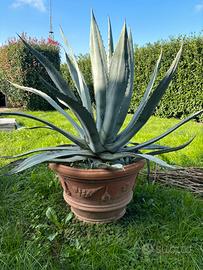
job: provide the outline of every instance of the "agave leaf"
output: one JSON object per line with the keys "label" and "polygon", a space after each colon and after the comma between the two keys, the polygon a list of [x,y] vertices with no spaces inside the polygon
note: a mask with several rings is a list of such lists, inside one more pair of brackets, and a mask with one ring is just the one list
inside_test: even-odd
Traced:
{"label": "agave leaf", "polygon": [[82,139],[60,128],[49,122],[39,118],[25,113],[17,112],[0,112],[0,116],[7,115],[14,115],[23,117],[32,119],[45,124],[48,126],[50,126],[53,130],[57,131],[76,144],[80,146],[85,149],[89,148],[88,147],[85,141]]}
{"label": "agave leaf", "polygon": [[71,76],[72,80],[75,85],[77,91],[81,99],[81,97],[80,84],[78,76],[77,71],[73,63],[73,61],[65,51],[65,53],[66,61],[69,72]]}
{"label": "agave leaf", "polygon": [[21,37],[19,36],[23,43],[38,60],[44,67],[52,80],[61,93],[70,97],[75,100],[77,100],[74,94],[69,88],[66,82],[60,73],[46,57],[31,46]]}
{"label": "agave leaf", "polygon": [[23,130],[27,130],[40,129],[48,129],[53,130],[51,127],[47,126],[38,126],[28,127],[22,126],[19,128],[17,128],[17,131]]}
{"label": "agave leaf", "polygon": [[139,105],[130,122],[127,127],[119,136],[123,136],[127,134],[129,129],[131,129],[138,119],[141,113],[144,109],[147,102],[150,94],[152,90],[155,80],[156,79],[160,64],[162,56],[162,49],[161,52],[155,66],[154,70],[152,74],[148,85],[145,92]]}
{"label": "agave leaf", "polygon": [[105,115],[103,124],[101,132],[101,136],[102,142],[106,142],[111,137],[112,127],[113,122],[114,124],[114,119],[119,110],[125,95],[126,89],[129,82],[130,70],[129,64],[130,54],[128,43],[128,36],[125,22],[119,39],[119,40],[112,58],[111,63],[109,75],[109,84],[107,94],[107,99]]}
{"label": "agave leaf", "polygon": [[35,155],[24,159],[7,173],[8,176],[13,174],[21,172],[38,164],[40,164],[46,161],[50,158],[54,158],[56,157],[61,154],[62,155],[63,155],[62,152],[60,154],[57,151],[58,155],[54,152],[50,153],[47,154],[47,152],[42,154],[37,154]]}
{"label": "agave leaf", "polygon": [[[188,145],[194,140],[195,136],[193,136],[189,141],[183,144],[176,147],[163,146],[155,144],[151,144],[146,146],[141,147],[140,150],[159,150],[157,151],[149,152],[146,154],[154,155],[163,154],[161,153],[166,153],[179,150],[184,148]],[[123,152],[128,151],[132,152],[136,151],[135,146],[141,145],[137,143],[132,143],[132,144],[136,145],[132,147],[124,147],[122,150]]]}
{"label": "agave leaf", "polygon": [[11,84],[15,87],[22,90],[33,93],[43,98],[44,99],[53,107],[67,119],[69,120],[69,121],[78,132],[83,139],[84,136],[84,132],[80,126],[76,123],[68,113],[64,110],[49,96],[45,93],[39,90],[29,87],[20,86],[20,85],[10,82],[10,84]]}
{"label": "agave leaf", "polygon": [[[24,160],[27,158],[23,158],[18,160],[13,161],[8,164],[4,165],[5,166],[0,167],[0,172],[4,171],[5,170],[9,170],[14,167],[18,165]],[[4,174],[0,174],[0,176],[6,176],[6,173],[2,173]]]}
{"label": "agave leaf", "polygon": [[59,103],[63,105],[65,107],[69,109],[70,109],[67,103],[65,102],[67,98],[67,96],[62,93],[58,91],[58,89],[56,88],[48,82],[40,75],[39,74],[39,78],[44,85],[46,86],[46,91],[47,89],[48,94],[50,94],[50,96],[54,94]]}
{"label": "agave leaf", "polygon": [[177,167],[173,165],[171,165],[164,161],[156,157],[146,154],[137,154],[138,156],[145,159],[149,161],[151,161],[161,166],[162,167],[164,167],[170,169],[177,169]]}
{"label": "agave leaf", "polygon": [[200,111],[199,111],[189,116],[182,120],[178,123],[172,127],[167,130],[167,131],[152,139],[138,145],[134,146],[134,151],[145,148],[146,150],[146,147],[161,139],[165,137],[180,127],[184,124],[191,120],[192,119],[203,113],[203,110],[202,110]]}
{"label": "agave leaf", "polygon": [[[81,128],[80,132],[81,135],[86,137],[86,140],[91,149],[95,152],[100,152],[104,150],[104,149],[100,141],[100,139],[94,120],[91,115],[82,105],[78,106],[78,102],[77,102],[72,99],[68,97],[67,98],[67,104],[72,110],[78,119],[82,126],[83,130]],[[51,99],[49,96],[42,92],[38,90],[31,88],[21,86],[17,86],[22,89],[33,92],[44,97],[47,101],[51,102],[50,99]],[[52,101],[51,105],[56,107],[58,111],[60,107],[61,113],[63,110],[63,114],[66,113],[55,101]],[[78,144],[75,140],[74,143]],[[86,133],[85,134],[85,135],[82,134]]]}
{"label": "agave leaf", "polygon": [[[39,78],[43,84],[48,88],[46,89],[50,95],[50,96],[54,94],[57,99],[60,99],[64,101],[65,103],[67,99],[67,96],[60,92],[59,92],[57,88],[56,88],[48,82],[40,75],[39,74]],[[66,107],[69,108],[67,104],[66,103]]]}
{"label": "agave leaf", "polygon": [[[72,64],[76,62],[72,62],[70,58],[67,53],[65,53],[66,57],[66,60],[72,79],[75,83],[76,88],[79,89],[78,92],[80,96],[83,106],[87,109],[92,116],[93,116],[92,108],[91,103],[91,99],[90,97],[89,90],[81,73],[80,72],[77,62],[74,64]],[[77,81],[78,80],[79,85],[77,86],[76,87]],[[77,65],[76,67],[73,65]]]}
{"label": "agave leaf", "polygon": [[111,135],[108,140],[108,143],[112,142],[115,138],[116,135],[120,129],[127,115],[133,91],[134,71],[134,54],[133,43],[132,34],[130,30],[129,31],[128,44],[130,53],[129,56],[129,61],[130,75],[129,80],[124,97],[123,98],[122,104],[121,104],[119,112],[115,114],[114,120],[111,131]]}
{"label": "agave leaf", "polygon": [[100,131],[103,121],[105,112],[106,104],[106,93],[108,85],[108,76],[107,59],[105,50],[99,29],[93,13],[92,11],[91,21],[90,38],[90,54],[92,70],[94,89],[96,104],[96,123],[98,131]]}
{"label": "agave leaf", "polygon": [[11,156],[0,156],[0,158],[7,159],[12,159],[21,157],[35,153],[40,152],[54,151],[63,150],[71,150],[71,151],[75,150],[79,150],[81,149],[77,146],[74,145],[70,146],[65,146],[61,147],[61,146],[52,147],[40,148],[28,151],[17,155]]}
{"label": "agave leaf", "polygon": [[67,158],[60,158],[50,159],[49,162],[58,163],[69,163],[79,161],[83,161],[87,159],[87,158],[88,157],[84,156],[75,155],[75,156]]}
{"label": "agave leaf", "polygon": [[23,159],[20,159],[13,161],[8,164],[4,165],[5,166],[0,167],[0,176],[5,176],[8,174],[6,173],[9,169],[10,170],[21,163],[24,159],[25,161],[25,158],[21,158]]}
{"label": "agave leaf", "polygon": [[108,58],[107,60],[108,66],[108,70],[109,70],[111,62],[112,57],[114,52],[114,48],[113,41],[112,31],[110,18],[108,16],[108,56],[107,54]]}
{"label": "agave leaf", "polygon": [[156,144],[152,144],[145,147],[142,147],[141,150],[148,150],[161,149],[165,149],[169,146],[164,146]]}
{"label": "agave leaf", "polygon": [[171,152],[179,150],[185,148],[187,146],[194,140],[195,136],[193,136],[190,140],[185,143],[175,147],[170,147],[156,151],[149,152],[146,154],[153,155],[157,155]]}
{"label": "agave leaf", "polygon": [[147,101],[154,85],[155,80],[157,76],[159,70],[160,64],[162,57],[162,49],[161,52],[155,66],[154,70],[152,74],[148,85],[145,92],[139,105],[133,117],[133,121],[136,121],[138,118],[140,114],[144,108]]}
{"label": "agave leaf", "polygon": [[[57,92],[62,93],[60,92],[59,91],[59,90],[46,80],[39,74],[39,76],[38,74],[40,80],[45,87],[47,87],[46,91],[47,89],[48,93],[52,94],[50,93],[54,94],[53,93],[56,95],[59,93]],[[65,94],[64,97],[67,97]]]}
{"label": "agave leaf", "polygon": [[76,59],[71,47],[70,46],[67,40],[61,27],[60,28],[61,35],[67,48],[68,48],[70,55],[66,53],[65,54],[67,63],[71,77],[81,98],[83,106],[89,111],[91,115],[93,115],[92,111],[91,100],[88,87],[87,86],[84,79],[82,74],[80,70]]}
{"label": "agave leaf", "polygon": [[151,78],[145,92],[139,105],[128,126],[124,131],[123,134],[126,134],[128,132],[128,128],[130,129],[134,124],[139,119],[140,115],[144,109],[147,102],[150,94],[152,90],[155,80],[157,76],[160,64],[162,57],[162,49],[159,57],[157,61],[153,72],[151,76]]}
{"label": "agave leaf", "polygon": [[92,117],[92,115],[87,111],[88,110],[81,105],[79,107],[77,102],[69,98],[67,102],[69,106],[75,114],[82,126],[85,133],[86,138],[85,139],[90,148],[93,152],[98,153],[104,151],[104,148],[101,142],[94,120]]}
{"label": "agave leaf", "polygon": [[57,151],[51,151],[39,154],[29,157],[24,160],[18,165],[16,167],[9,171],[8,175],[10,175],[21,172],[27,169],[42,163],[47,162],[54,159],[58,158],[63,157],[73,156],[78,154],[90,156],[94,154],[91,153],[90,155],[90,151],[86,150],[59,150]]}
{"label": "agave leaf", "polygon": [[113,151],[117,151],[120,147],[124,145],[140,130],[150,117],[153,114],[154,110],[165,92],[174,75],[177,68],[178,62],[179,62],[182,50],[182,44],[181,47],[176,56],[172,64],[166,73],[165,77],[163,78],[150,97],[143,108],[138,118],[132,125],[132,123],[127,126],[126,130],[119,135],[117,137],[116,142],[111,145],[108,146],[108,150]]}
{"label": "agave leaf", "polygon": [[[87,111],[87,109],[80,104],[80,106],[78,106],[78,102],[77,102],[72,99],[68,98],[67,103],[78,119],[85,133],[85,139],[87,142],[91,150],[96,153],[102,152],[104,149],[103,144],[102,146],[101,142],[96,126],[91,114]],[[61,104],[62,103],[64,102],[60,100]]]}
{"label": "agave leaf", "polygon": [[104,153],[100,154],[100,157],[101,159],[111,161],[109,160],[114,160],[126,157],[132,157],[144,159],[154,162],[160,165],[161,166],[166,167],[171,169],[175,169],[177,167],[170,165],[164,161],[158,158],[147,154],[143,154],[128,152],[119,152],[117,153],[112,154],[110,153]]}
{"label": "agave leaf", "polygon": [[34,126],[32,127],[23,127],[20,129],[26,129],[30,130],[37,129],[48,129],[52,130],[54,129],[48,126]]}
{"label": "agave leaf", "polygon": [[58,102],[64,106],[65,107],[70,109],[70,108],[67,103],[63,100],[57,97]]}
{"label": "agave leaf", "polygon": [[59,103],[60,103],[64,106],[69,109],[69,107],[67,103],[66,104],[67,96],[58,91],[57,89],[45,80],[44,81],[43,77],[39,75],[39,78],[46,87],[47,87],[48,93],[50,93],[50,95],[54,93]]}
{"label": "agave leaf", "polygon": [[[167,149],[168,147],[169,146],[164,146],[156,144],[151,144],[145,147],[142,147],[141,150],[153,150],[157,149],[155,150],[162,149]],[[140,145],[138,144],[140,143],[135,143],[131,142],[129,143],[135,145],[133,146],[128,146],[123,148],[123,151],[132,151],[134,150],[134,146]]]}

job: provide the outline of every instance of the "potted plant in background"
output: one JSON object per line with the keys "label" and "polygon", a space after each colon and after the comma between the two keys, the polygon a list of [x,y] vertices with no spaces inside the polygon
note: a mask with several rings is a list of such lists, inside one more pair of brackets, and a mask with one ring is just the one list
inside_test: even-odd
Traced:
{"label": "potted plant in background", "polygon": [[[108,26],[108,49],[106,53],[95,17],[92,12],[90,38],[90,54],[94,86],[96,113],[93,109],[88,88],[80,71],[75,57],[61,29],[61,33],[68,50],[65,53],[68,68],[78,93],[78,98],[69,88],[66,82],[50,62],[40,53],[29,45],[26,41],[22,39],[23,43],[45,68],[56,87],[51,86],[42,77],[41,79],[55,95],[58,100],[58,104],[48,95],[37,89],[12,84],[18,88],[39,95],[48,102],[73,125],[78,134],[77,136],[43,119],[21,112],[5,112],[0,115],[16,115],[36,120],[46,125],[46,127],[58,132],[67,138],[67,145],[36,149],[16,156],[8,156],[3,158],[18,158],[12,164],[13,168],[9,171],[9,175],[21,172],[40,163],[49,163],[49,167],[57,173],[64,191],[64,198],[78,219],[89,222],[109,222],[119,219],[124,215],[127,204],[131,201],[136,177],[139,171],[145,164],[145,160],[152,161],[169,168],[175,168],[155,156],[160,154],[178,150],[184,148],[192,142],[193,138],[184,144],[174,147],[162,146],[155,143],[160,140],[202,112],[202,110],[182,120],[177,124],[158,136],[142,143],[134,143],[130,141],[145,124],[152,114],[167,88],[176,70],[182,51],[181,47],[166,74],[153,91],[152,91],[162,57],[162,51],[156,64],[143,97],[135,113],[125,129],[121,129],[127,115],[133,89],[134,69],[134,53],[132,36],[124,24],[119,40],[114,51],[110,19]],[[71,110],[79,121],[74,120],[68,111],[63,110],[64,106]]]}

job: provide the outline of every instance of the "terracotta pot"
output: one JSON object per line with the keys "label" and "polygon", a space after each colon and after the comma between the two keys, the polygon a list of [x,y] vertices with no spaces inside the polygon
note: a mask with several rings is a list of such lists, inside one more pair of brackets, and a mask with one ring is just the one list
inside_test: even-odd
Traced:
{"label": "terracotta pot", "polygon": [[133,196],[133,189],[135,185],[135,179],[139,172],[144,166],[145,163],[142,159],[141,161],[125,166],[124,170],[114,171],[103,169],[80,169],[53,163],[49,164],[49,167],[57,173],[64,191],[63,194],[65,200],[71,207],[72,211],[78,219],[86,222],[99,223],[107,223],[121,218],[125,213],[127,204],[130,202]]}

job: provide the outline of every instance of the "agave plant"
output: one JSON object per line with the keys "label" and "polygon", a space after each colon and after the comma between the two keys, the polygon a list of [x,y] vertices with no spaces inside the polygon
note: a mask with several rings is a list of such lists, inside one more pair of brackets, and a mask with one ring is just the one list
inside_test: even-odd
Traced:
{"label": "agave plant", "polygon": [[[7,156],[3,158],[18,158],[18,160],[12,163],[13,167],[8,174],[18,173],[35,165],[46,162],[66,163],[69,164],[76,161],[84,162],[88,161],[93,167],[122,168],[123,164],[127,164],[140,159],[144,159],[155,162],[162,166],[173,168],[175,167],[154,156],[164,153],[175,151],[183,148],[190,144],[194,138],[179,146],[173,147],[159,145],[155,143],[168,135],[193,118],[203,112],[202,110],[191,115],[158,136],[142,143],[131,143],[131,139],[136,135],[145,124],[153,113],[157,105],[164,94],[177,68],[178,63],[180,59],[182,50],[182,45],[165,76],[154,89],[154,84],[159,68],[162,56],[161,52],[154,69],[145,92],[141,101],[130,121],[125,129],[121,129],[127,115],[133,90],[134,68],[134,53],[132,35],[130,30],[128,31],[125,22],[124,24],[117,44],[114,50],[110,19],[108,22],[108,50],[106,53],[103,43],[101,35],[93,13],[92,14],[91,20],[90,41],[90,52],[96,108],[96,113],[92,107],[89,90],[81,73],[78,66],[77,60],[63,33],[62,29],[60,29],[66,47],[65,54],[68,68],[78,93],[78,98],[70,89],[66,82],[61,75],[45,57],[21,38],[25,45],[44,67],[55,85],[55,87],[52,86],[42,78],[41,79],[54,94],[58,101],[54,101],[49,95],[39,90],[28,87],[20,86],[14,83],[12,85],[22,90],[30,92],[40,96],[48,102],[71,123],[77,132],[77,135],[73,135],[68,131],[40,118],[21,112],[8,112],[0,113],[1,116],[6,115],[13,115],[25,117],[35,120],[44,124],[44,127],[58,132],[67,138],[67,145],[35,149],[31,151],[14,156]],[[63,110],[64,106],[71,110],[77,118],[78,122],[73,119],[68,110]],[[70,140],[73,144],[68,144]]]}

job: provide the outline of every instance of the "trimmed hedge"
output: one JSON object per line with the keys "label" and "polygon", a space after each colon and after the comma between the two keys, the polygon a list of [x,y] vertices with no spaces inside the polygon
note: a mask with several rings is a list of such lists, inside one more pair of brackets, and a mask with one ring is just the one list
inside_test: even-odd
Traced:
{"label": "trimmed hedge", "polygon": [[[185,37],[182,55],[177,71],[173,79],[155,112],[155,115],[162,117],[168,117],[183,118],[194,112],[203,108],[203,37]],[[163,77],[170,65],[180,47],[180,38],[177,39],[172,39],[168,42],[164,41],[146,45],[146,46],[135,50],[135,72],[134,91],[130,108],[130,113],[134,112],[136,107],[142,96],[146,88],[158,57],[162,46],[163,50],[163,56],[159,73],[155,86],[156,86]],[[203,120],[202,115],[198,120]]]}
{"label": "trimmed hedge", "polygon": [[[53,108],[45,101],[41,98],[31,93],[24,92],[13,87],[8,83],[4,80],[6,79],[21,85],[33,87],[48,93],[48,90],[45,85],[41,82],[39,78],[39,74],[46,80],[50,83],[52,83],[46,71],[42,66],[33,56],[20,40],[15,39],[9,41],[7,45],[2,46],[0,49],[0,91],[6,96],[7,100],[7,107],[23,107],[27,109],[34,110],[49,110]],[[60,64],[59,47],[49,43],[44,40],[39,40],[28,38],[26,38],[29,43],[39,51],[45,55],[54,65],[60,71]]]}
{"label": "trimmed hedge", "polygon": [[[163,56],[159,73],[155,85],[160,81],[171,64],[176,54],[180,47],[181,40],[184,39],[183,51],[177,72],[155,112],[156,116],[171,118],[169,117],[183,118],[194,112],[203,108],[203,36],[192,36],[190,37],[186,37],[172,38],[168,41],[160,41],[153,44],[147,44],[145,47],[135,48],[135,71],[134,90],[129,113],[133,113],[135,110],[146,88],[162,47],[163,49]],[[80,56],[78,61],[84,76],[90,88],[93,89],[91,73],[91,66],[89,56],[85,55],[86,56]],[[61,72],[66,80],[73,85],[65,64],[61,65]],[[197,120],[203,120],[203,116],[200,116]]]}

